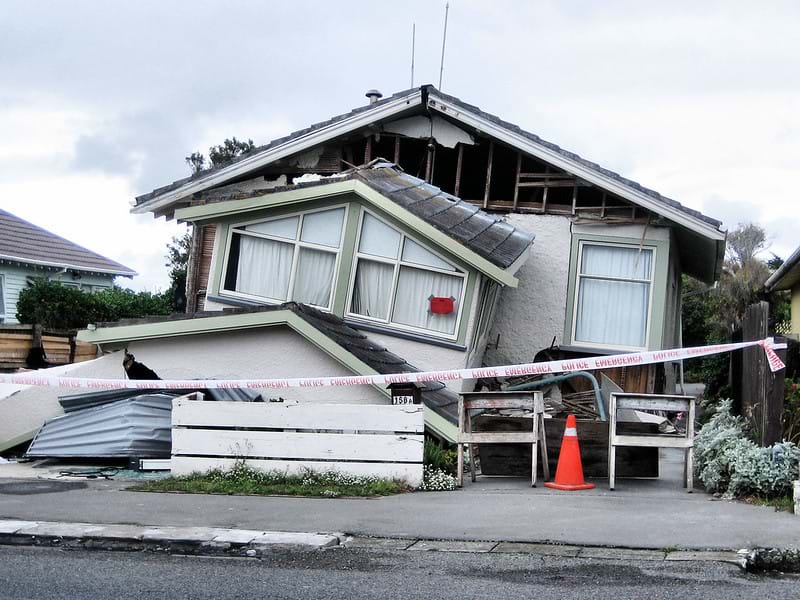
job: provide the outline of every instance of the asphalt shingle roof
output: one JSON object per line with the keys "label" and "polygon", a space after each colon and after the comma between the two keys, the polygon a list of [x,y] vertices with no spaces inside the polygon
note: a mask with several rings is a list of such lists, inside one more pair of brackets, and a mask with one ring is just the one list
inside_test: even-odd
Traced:
{"label": "asphalt shingle roof", "polygon": [[134,270],[63,238],[18,217],[0,208],[0,258],[62,267],[89,272],[102,272],[126,276],[133,276],[137,274]]}

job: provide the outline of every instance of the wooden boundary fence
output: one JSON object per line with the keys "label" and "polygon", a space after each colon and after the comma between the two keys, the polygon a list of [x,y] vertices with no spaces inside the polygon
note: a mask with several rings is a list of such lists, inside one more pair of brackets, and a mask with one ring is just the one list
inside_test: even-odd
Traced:
{"label": "wooden boundary fence", "polygon": [[412,487],[421,484],[424,434],[424,414],[422,405],[359,405],[285,402],[277,403],[206,402],[186,396],[174,399],[172,414],[172,473],[177,475],[217,468],[230,468],[240,460],[258,469],[301,473],[306,469],[405,479]]}

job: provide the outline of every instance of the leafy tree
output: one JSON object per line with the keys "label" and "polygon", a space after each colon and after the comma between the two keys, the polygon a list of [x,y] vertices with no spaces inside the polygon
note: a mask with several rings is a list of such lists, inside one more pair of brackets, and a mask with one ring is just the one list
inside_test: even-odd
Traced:
{"label": "leafy tree", "polygon": [[[251,138],[246,141],[238,140],[235,136],[229,139],[227,137],[222,144],[210,147],[208,156],[210,163],[210,168],[218,168],[230,164],[239,156],[246,154],[256,148]],[[194,174],[206,169],[207,165],[206,157],[201,152],[195,152],[184,158]]]}
{"label": "leafy tree", "polygon": [[171,310],[169,298],[166,294],[155,294],[148,292],[137,292],[115,286],[97,293],[88,293],[76,288],[64,286],[59,282],[38,278],[29,283],[20,293],[17,305],[17,319],[22,323],[32,324],[37,323],[45,327],[59,329],[80,329],[91,323],[116,321],[120,319],[169,314]]}
{"label": "leafy tree", "polygon": [[172,309],[176,312],[184,312],[186,308],[186,293],[187,271],[192,235],[191,231],[188,231],[181,236],[174,236],[171,241],[167,246],[166,262],[165,266],[169,267],[170,287],[167,293],[171,301]]}
{"label": "leafy tree", "polygon": [[[780,292],[766,293],[763,287],[764,281],[784,262],[774,254],[767,261],[759,257],[768,247],[766,234],[763,228],[754,223],[742,224],[728,234],[726,253],[721,276],[716,286],[712,289],[690,278],[684,278],[682,303],[683,337],[685,345],[698,345],[729,342],[734,331],[740,328],[747,307],[757,301],[766,300],[770,303],[770,319],[773,323],[788,320],[789,302],[786,293]],[[708,397],[724,396],[729,393],[728,386],[729,361],[727,355],[717,355],[691,362],[689,370],[700,369]]]}

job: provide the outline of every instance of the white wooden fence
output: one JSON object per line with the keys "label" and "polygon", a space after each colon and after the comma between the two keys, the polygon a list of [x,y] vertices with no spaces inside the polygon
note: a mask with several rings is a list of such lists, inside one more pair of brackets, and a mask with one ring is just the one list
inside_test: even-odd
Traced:
{"label": "white wooden fence", "polygon": [[424,416],[422,405],[361,405],[306,403],[290,403],[208,402],[184,397],[173,400],[172,421],[172,472],[177,475],[217,468],[230,468],[238,459],[255,468],[297,473],[307,469],[405,479],[411,486],[418,486],[422,479]]}

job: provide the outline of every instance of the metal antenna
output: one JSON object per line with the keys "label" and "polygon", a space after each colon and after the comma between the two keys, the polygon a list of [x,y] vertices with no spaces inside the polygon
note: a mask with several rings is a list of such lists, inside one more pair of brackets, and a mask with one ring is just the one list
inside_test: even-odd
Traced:
{"label": "metal antenna", "polygon": [[442,92],[442,79],[444,66],[445,50],[446,39],[447,25],[449,9],[449,1],[446,4],[446,10],[444,24],[443,38],[441,59],[440,74],[438,89]]}
{"label": "metal antenna", "polygon": [[414,86],[414,72],[415,50],[415,23],[412,24],[412,42],[411,65],[411,88],[415,87]]}

